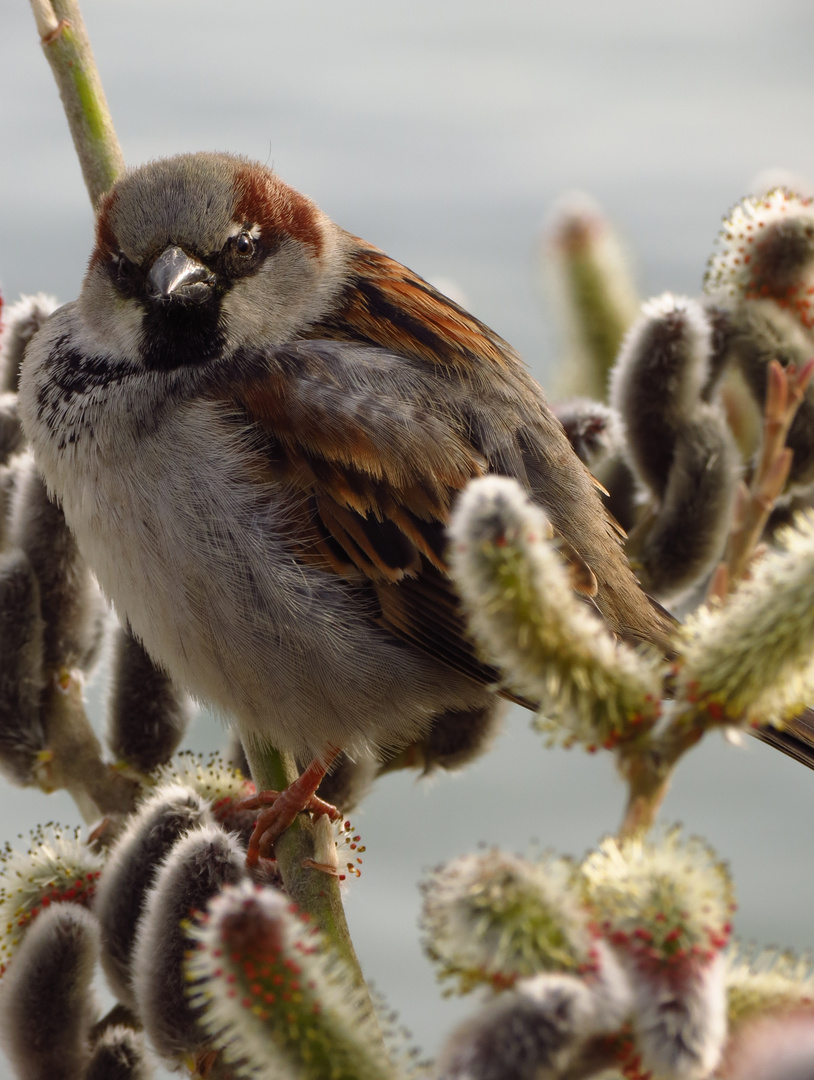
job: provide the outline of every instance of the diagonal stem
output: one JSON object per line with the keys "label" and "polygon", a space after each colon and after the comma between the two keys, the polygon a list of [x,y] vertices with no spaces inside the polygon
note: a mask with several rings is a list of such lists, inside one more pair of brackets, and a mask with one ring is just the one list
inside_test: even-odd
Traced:
{"label": "diagonal stem", "polygon": [[45,55],[53,71],[84,178],[93,206],[97,208],[103,196],[124,172],[124,159],[116,134],[77,0],[30,0]]}
{"label": "diagonal stem", "polygon": [[[357,987],[364,993],[366,1001],[370,1002],[369,994],[350,935],[341,898],[338,879],[310,866],[315,862],[313,825],[308,814],[299,813],[292,825],[275,841],[275,853],[287,893],[300,910],[312,918],[347,966]],[[244,749],[257,790],[284,790],[298,779],[299,771],[292,755],[278,751],[269,744],[245,740]],[[375,1018],[375,1009],[369,1003],[370,1015]]]}

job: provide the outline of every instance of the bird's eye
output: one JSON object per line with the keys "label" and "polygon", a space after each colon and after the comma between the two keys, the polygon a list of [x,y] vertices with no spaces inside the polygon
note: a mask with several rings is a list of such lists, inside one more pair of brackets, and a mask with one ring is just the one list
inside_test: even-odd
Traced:
{"label": "bird's eye", "polygon": [[231,237],[225,244],[220,256],[219,265],[221,272],[229,279],[234,279],[255,273],[259,267],[266,252],[260,239],[254,237],[248,227],[244,226],[242,230]]}
{"label": "bird's eye", "polygon": [[240,233],[236,239],[235,244],[235,249],[238,254],[244,256],[249,256],[253,254],[255,245],[252,237],[246,233]]}
{"label": "bird's eye", "polygon": [[126,293],[136,292],[141,282],[141,273],[138,267],[120,252],[112,260],[112,269],[115,282],[122,291]]}

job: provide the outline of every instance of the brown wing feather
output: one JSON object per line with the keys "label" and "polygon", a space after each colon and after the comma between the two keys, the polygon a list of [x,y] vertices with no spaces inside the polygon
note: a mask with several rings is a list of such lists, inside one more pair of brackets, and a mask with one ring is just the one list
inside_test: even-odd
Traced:
{"label": "brown wing feather", "polygon": [[291,537],[298,555],[335,573],[367,579],[379,595],[382,622],[394,632],[482,681],[493,682],[497,674],[476,658],[445,571],[444,532],[454,497],[472,478],[490,470],[516,476],[545,507],[580,570],[574,585],[595,600],[612,627],[626,636],[667,644],[671,630],[668,616],[652,607],[639,589],[621,549],[618,533],[601,506],[592,477],[578,460],[540,390],[510,346],[487,327],[394,260],[360,242],[349,264],[344,291],[333,316],[311,327],[303,340],[286,344],[261,357],[247,358],[224,391],[267,436],[265,455],[274,476],[289,486],[298,509],[292,517]]}
{"label": "brown wing feather", "polygon": [[304,336],[363,342],[391,349],[398,354],[417,358],[425,362],[443,364],[470,370],[487,362],[504,369],[520,360],[512,347],[488,327],[413,272],[378,249],[354,237],[354,257],[341,307],[330,317],[310,328]]}
{"label": "brown wing feather", "polygon": [[448,378],[467,382],[463,392],[485,419],[473,436],[494,471],[517,477],[547,510],[555,529],[565,537],[597,580],[596,603],[612,628],[630,639],[650,641],[668,654],[672,648],[673,620],[641,591],[622,550],[623,533],[602,507],[594,480],[575,455],[561,426],[549,409],[541,389],[530,376],[516,352],[497,334],[404,266],[356,238],[349,238],[351,254],[344,293],[333,314],[310,328],[305,336],[363,342],[393,349],[397,354],[421,360],[426,367],[445,370]]}
{"label": "brown wing feather", "polygon": [[[241,362],[218,396],[228,398],[262,435],[257,445],[264,464],[257,478],[282,482],[292,496],[285,523],[294,553],[302,561],[351,579],[366,580],[378,601],[378,621],[388,630],[478,682],[495,685],[501,679],[497,670],[481,661],[467,633],[456,592],[446,574],[445,529],[454,495],[473,477],[485,473],[488,464],[445,407],[429,408],[429,402],[380,397],[378,412],[368,411],[378,363],[403,363],[400,359],[367,347],[327,342],[301,342]],[[364,438],[349,423],[361,412],[360,396],[368,409]],[[336,393],[325,392],[326,365],[332,367],[330,382]],[[373,357],[369,371],[363,371],[364,361]],[[338,362],[352,354],[346,366]]]}

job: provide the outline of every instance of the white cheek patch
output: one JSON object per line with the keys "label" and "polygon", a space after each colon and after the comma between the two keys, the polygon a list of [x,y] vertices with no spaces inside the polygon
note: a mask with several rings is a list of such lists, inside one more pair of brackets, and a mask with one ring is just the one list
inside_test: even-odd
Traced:
{"label": "white cheek patch", "polygon": [[221,311],[227,330],[227,352],[241,346],[260,347],[292,339],[322,311],[319,279],[315,263],[299,245],[289,241],[264,263],[259,272],[236,281],[223,297]]}
{"label": "white cheek patch", "polygon": [[133,299],[118,295],[100,270],[94,278],[88,277],[78,302],[82,317],[77,329],[82,344],[91,352],[114,353],[135,362],[140,357],[144,310],[140,303]]}

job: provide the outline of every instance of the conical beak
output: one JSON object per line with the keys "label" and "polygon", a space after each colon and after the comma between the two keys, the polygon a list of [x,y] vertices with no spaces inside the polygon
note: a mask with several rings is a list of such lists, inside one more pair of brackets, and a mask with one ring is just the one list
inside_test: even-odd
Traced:
{"label": "conical beak", "polygon": [[168,246],[155,260],[147,276],[147,287],[149,298],[162,302],[178,301],[184,303],[202,303],[210,297],[215,283],[215,276],[204,264],[193,258],[176,246]]}

